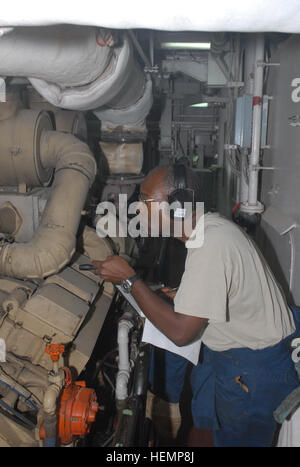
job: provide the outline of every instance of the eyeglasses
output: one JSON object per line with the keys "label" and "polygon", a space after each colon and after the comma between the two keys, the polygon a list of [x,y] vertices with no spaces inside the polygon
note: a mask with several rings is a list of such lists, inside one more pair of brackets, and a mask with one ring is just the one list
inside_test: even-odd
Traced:
{"label": "eyeglasses", "polygon": [[144,199],[140,196],[142,195],[140,193],[138,198],[139,200],[139,201],[147,205],[148,204],[152,203],[150,202],[159,201],[163,201],[163,198],[152,198]]}

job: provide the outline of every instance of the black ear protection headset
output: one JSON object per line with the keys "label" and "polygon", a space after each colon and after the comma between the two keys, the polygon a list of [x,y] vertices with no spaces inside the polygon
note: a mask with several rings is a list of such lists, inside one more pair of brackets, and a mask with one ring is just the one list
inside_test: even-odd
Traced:
{"label": "black ear protection headset", "polygon": [[[191,212],[191,207],[193,211],[195,208],[194,190],[187,188],[186,173],[186,166],[182,164],[174,164],[173,168],[174,178],[174,190],[168,195],[167,199],[169,204],[174,203],[175,209],[170,209],[170,217],[173,219],[184,219],[188,216],[186,215]],[[188,203],[190,204],[185,206],[184,203]],[[186,209],[188,205],[190,208]]]}

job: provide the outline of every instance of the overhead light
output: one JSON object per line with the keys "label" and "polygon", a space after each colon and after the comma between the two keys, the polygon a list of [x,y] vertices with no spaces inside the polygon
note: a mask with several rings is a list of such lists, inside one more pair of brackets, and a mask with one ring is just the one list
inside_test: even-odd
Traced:
{"label": "overhead light", "polygon": [[199,108],[204,108],[208,107],[208,103],[206,102],[200,102],[202,103],[198,103],[190,105],[190,107]]}
{"label": "overhead light", "polygon": [[192,49],[205,50],[209,50],[211,46],[211,42],[161,42],[161,47],[165,49]]}

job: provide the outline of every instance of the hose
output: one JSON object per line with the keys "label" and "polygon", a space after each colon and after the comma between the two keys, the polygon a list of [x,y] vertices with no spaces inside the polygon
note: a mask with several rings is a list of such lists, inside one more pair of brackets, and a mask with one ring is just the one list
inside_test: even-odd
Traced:
{"label": "hose", "polygon": [[33,410],[38,411],[39,409],[39,408],[36,403],[30,400],[29,397],[31,396],[27,396],[19,391],[18,390],[7,383],[0,379],[0,384],[7,387],[8,388],[17,394],[24,400],[25,404],[29,405]]}
{"label": "hose", "polygon": [[0,399],[0,406],[4,409],[2,412],[2,414],[6,416],[6,412],[7,410],[8,414],[15,416],[21,423],[22,421],[23,427],[24,425],[29,429],[33,429],[37,426],[34,423],[29,420],[24,416],[14,409]]}

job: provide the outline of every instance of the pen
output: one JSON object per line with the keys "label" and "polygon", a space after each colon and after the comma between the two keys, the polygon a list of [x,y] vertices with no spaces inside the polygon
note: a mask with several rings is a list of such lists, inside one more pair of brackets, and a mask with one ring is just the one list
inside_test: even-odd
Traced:
{"label": "pen", "polygon": [[81,264],[83,265],[79,265],[79,269],[82,270],[90,271],[99,269],[95,266],[90,264]]}
{"label": "pen", "polygon": [[175,291],[180,287],[176,287],[174,288],[173,288],[167,291],[167,293]]}

